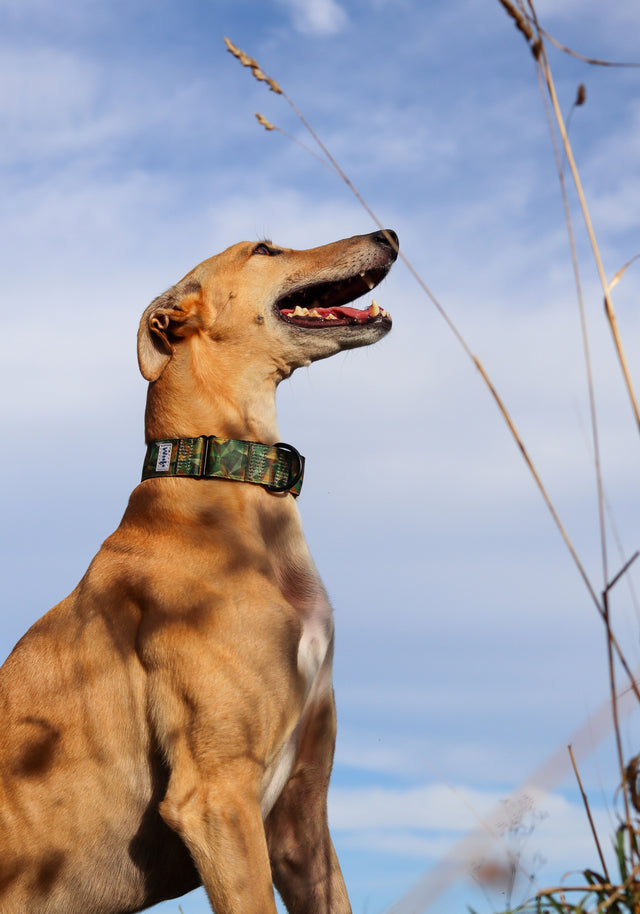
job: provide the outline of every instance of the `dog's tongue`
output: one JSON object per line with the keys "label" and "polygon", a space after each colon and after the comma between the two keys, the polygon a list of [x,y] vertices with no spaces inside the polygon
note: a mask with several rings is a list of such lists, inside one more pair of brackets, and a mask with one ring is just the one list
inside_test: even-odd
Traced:
{"label": "dog's tongue", "polygon": [[331,312],[338,318],[342,318],[350,320],[355,320],[359,322],[363,322],[370,318],[372,310],[371,307],[365,310],[344,306],[338,306],[328,309],[318,309],[321,315],[326,311],[327,313]]}

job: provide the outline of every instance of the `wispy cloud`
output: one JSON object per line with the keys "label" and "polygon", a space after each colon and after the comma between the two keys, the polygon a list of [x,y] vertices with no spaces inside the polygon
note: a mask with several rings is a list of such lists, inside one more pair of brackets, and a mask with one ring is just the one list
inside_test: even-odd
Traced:
{"label": "wispy cloud", "polygon": [[[559,880],[559,871],[596,865],[596,848],[580,800],[572,801],[558,793],[531,792],[510,801],[496,791],[483,791],[466,786],[452,787],[436,784],[404,789],[333,789],[330,794],[329,810],[331,825],[341,846],[405,859],[413,857],[424,862],[425,876],[416,887],[414,901],[421,895],[423,904],[416,904],[411,910],[427,910],[438,897],[459,879],[475,881],[481,864],[516,862],[524,872],[535,875],[533,892]],[[605,807],[591,804],[591,815],[606,855],[612,863],[611,840],[617,824]]]}
{"label": "wispy cloud", "polygon": [[301,33],[307,35],[331,35],[343,31],[348,21],[348,16],[344,9],[334,0],[279,0],[289,8],[293,19],[294,27]]}

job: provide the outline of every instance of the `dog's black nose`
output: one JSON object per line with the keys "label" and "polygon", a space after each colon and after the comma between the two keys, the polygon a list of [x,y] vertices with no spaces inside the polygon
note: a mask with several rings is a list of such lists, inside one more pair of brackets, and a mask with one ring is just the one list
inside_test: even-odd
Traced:
{"label": "dog's black nose", "polygon": [[392,254],[394,261],[398,254],[399,246],[399,242],[397,234],[392,229],[385,229],[372,233],[372,238],[376,243],[387,247]]}

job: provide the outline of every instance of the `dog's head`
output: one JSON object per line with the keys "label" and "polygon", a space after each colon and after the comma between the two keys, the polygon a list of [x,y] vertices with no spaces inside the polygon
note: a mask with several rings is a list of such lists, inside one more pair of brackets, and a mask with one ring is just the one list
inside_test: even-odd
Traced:
{"label": "dog's head", "polygon": [[391,317],[373,301],[364,311],[351,306],[351,302],[373,289],[386,275],[398,254],[398,239],[393,231],[388,230],[346,239],[313,249],[300,251],[278,247],[269,241],[239,243],[200,264],[171,289],[153,301],[143,314],[138,334],[138,357],[142,375],[151,382],[159,378],[180,347],[191,340],[220,351],[235,351],[235,357],[264,357],[271,362],[278,377],[285,377],[298,367],[346,349],[374,343],[391,329]]}

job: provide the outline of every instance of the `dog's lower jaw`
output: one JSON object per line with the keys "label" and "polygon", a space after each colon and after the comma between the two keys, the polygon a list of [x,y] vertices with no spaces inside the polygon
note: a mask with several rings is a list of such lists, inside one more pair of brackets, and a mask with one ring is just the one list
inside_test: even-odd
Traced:
{"label": "dog's lower jaw", "polygon": [[337,327],[320,327],[312,329],[285,324],[287,338],[287,360],[290,366],[290,374],[298,367],[308,367],[312,362],[326,359],[343,351],[372,345],[382,339],[391,330],[391,324],[382,321],[370,322],[372,323],[348,325]]}

